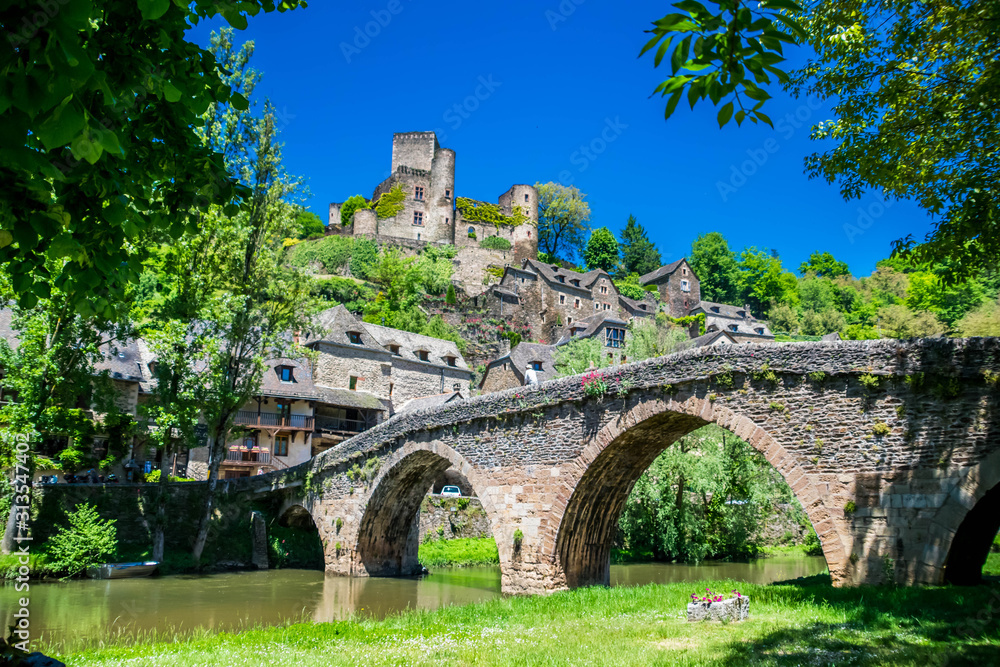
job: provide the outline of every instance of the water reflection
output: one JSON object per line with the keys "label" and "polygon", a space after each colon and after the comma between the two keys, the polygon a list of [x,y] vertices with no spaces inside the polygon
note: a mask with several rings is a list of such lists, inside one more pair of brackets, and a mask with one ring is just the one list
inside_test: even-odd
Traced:
{"label": "water reflection", "polygon": [[[151,631],[172,632],[204,627],[217,631],[236,630],[255,625],[270,625],[301,619],[323,622],[359,615],[379,618],[406,609],[429,609],[477,602],[500,597],[500,574],[498,568],[469,568],[438,571],[420,579],[408,579],[327,577],[318,571],[285,570],[108,581],[75,581],[30,586],[32,635],[47,645],[76,640],[94,640]],[[668,564],[636,564],[611,566],[612,585],[628,585],[726,578],[760,583],[812,575],[825,570],[823,558],[774,559],[745,563],[708,563],[695,566]],[[11,585],[0,587],[0,619],[5,627],[10,625],[19,595]]]}

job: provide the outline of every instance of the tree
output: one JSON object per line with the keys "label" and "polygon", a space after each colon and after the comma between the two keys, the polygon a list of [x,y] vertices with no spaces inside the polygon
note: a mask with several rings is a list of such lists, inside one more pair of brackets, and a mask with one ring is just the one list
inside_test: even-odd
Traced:
{"label": "tree", "polygon": [[660,254],[655,245],[649,240],[646,230],[638,223],[633,215],[629,215],[626,225],[621,234],[621,274],[626,275],[633,274],[644,275],[655,270],[661,266],[662,262]]}
{"label": "tree", "polygon": [[347,199],[341,207],[340,219],[341,225],[349,225],[353,224],[353,219],[354,213],[358,210],[363,210],[371,208],[370,203],[362,195],[353,195]]}
{"label": "tree", "polygon": [[629,336],[626,342],[626,355],[630,361],[637,361],[671,354],[685,347],[689,338],[686,330],[670,323],[662,313],[658,313],[655,319],[645,318],[634,318],[629,324]]}
{"label": "tree", "polygon": [[845,262],[837,261],[830,252],[822,252],[816,251],[811,254],[808,261],[801,264],[799,270],[801,274],[813,273],[817,276],[822,277],[834,278],[836,277],[850,275],[848,267]]}
{"label": "tree", "polygon": [[956,327],[961,337],[1000,337],[1000,302],[993,300],[985,303],[975,310],[970,312],[957,322]]}
{"label": "tree", "polygon": [[793,334],[797,332],[799,328],[799,317],[795,310],[787,304],[782,303],[772,306],[768,313],[768,321],[772,331]]}
{"label": "tree", "polygon": [[737,267],[739,271],[737,280],[740,294],[754,313],[764,313],[771,303],[792,303],[798,301],[798,294],[794,292],[797,282],[794,275],[783,271],[780,260],[765,249],[757,250],[754,246],[742,250]]}
{"label": "tree", "polygon": [[246,106],[245,97],[222,82],[211,53],[185,38],[194,23],[219,15],[235,27],[246,28],[246,15],[295,8],[301,0],[250,0],[236,4],[215,0],[179,3],[162,0],[105,0],[41,6],[29,0],[16,0],[5,4],[0,16],[7,37],[1,61],[7,87],[0,118],[4,131],[0,141],[0,264],[9,272],[16,297],[25,309],[47,295],[47,285],[56,284],[80,313],[115,317],[127,284],[138,280],[142,260],[132,248],[154,229],[178,238],[210,205],[246,201],[247,191],[236,187],[219,152],[197,138],[202,111],[212,102]]}
{"label": "tree", "polygon": [[[999,1],[926,3],[919,0],[892,0],[888,2],[831,0],[810,5],[808,12],[789,0],[739,1],[706,7],[694,1],[676,4],[685,14],[672,14],[656,22],[643,53],[658,46],[653,64],[658,66],[673,44],[670,61],[673,75],[656,89],[670,98],[665,113],[670,118],[686,88],[691,106],[708,97],[714,105],[723,104],[717,115],[720,126],[732,119],[735,101],[741,108],[734,118],[772,122],[758,110],[770,96],[762,87],[771,83],[771,74],[798,95],[813,95],[833,102],[834,119],[815,125],[811,137],[834,145],[805,159],[808,175],[838,183],[845,199],[859,198],[871,189],[895,199],[911,199],[936,218],[933,230],[919,243],[910,235],[894,242],[894,255],[904,255],[924,263],[955,262],[946,282],[961,280],[991,266],[1000,252],[1000,168],[994,147],[1000,144],[1000,121],[993,112],[1000,92],[1000,42],[996,39],[995,18],[1000,10]],[[817,55],[790,77],[773,66],[781,60],[781,42],[807,41]],[[746,110],[738,88],[743,85],[743,96],[758,103]]]}
{"label": "tree", "polygon": [[602,227],[592,231],[583,252],[583,257],[588,270],[602,269],[609,272],[613,271],[618,265],[620,256],[618,243],[613,234],[608,228]]}
{"label": "tree", "polygon": [[325,234],[326,228],[319,216],[304,208],[301,208],[297,210],[294,227],[297,231],[296,238],[301,239],[309,239],[322,238]]}
{"label": "tree", "polygon": [[540,253],[545,253],[552,257],[558,257],[572,262],[577,255],[578,249],[582,247],[589,227],[588,223],[591,213],[589,205],[585,200],[585,195],[574,186],[565,186],[552,182],[543,184],[539,183],[534,184],[539,196],[538,226],[538,245]]}
{"label": "tree", "polygon": [[699,236],[692,244],[692,250],[688,262],[699,279],[701,298],[707,301],[734,304],[739,300],[738,269],[735,253],[729,249],[728,243],[720,232],[711,232]]}

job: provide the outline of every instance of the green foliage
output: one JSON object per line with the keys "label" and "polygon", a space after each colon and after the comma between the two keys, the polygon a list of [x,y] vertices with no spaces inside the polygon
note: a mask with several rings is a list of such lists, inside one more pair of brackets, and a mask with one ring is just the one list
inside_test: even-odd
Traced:
{"label": "green foliage", "polygon": [[827,373],[820,371],[815,371],[807,374],[808,379],[814,383],[822,385],[826,381],[827,377]]}
{"label": "green foliage", "polygon": [[591,213],[589,203],[585,201],[586,195],[582,193],[574,186],[565,186],[552,182],[535,184],[539,199],[538,226],[538,245],[540,256],[544,253],[550,263],[554,263],[557,257],[573,261],[584,244],[589,227]]}
{"label": "green foliage", "polygon": [[383,193],[375,203],[373,207],[375,209],[377,218],[382,219],[392,218],[399,214],[405,207],[404,202],[408,196],[406,191],[400,183],[396,183],[388,192]]}
{"label": "green foliage", "polygon": [[687,330],[693,324],[697,322],[698,324],[699,335],[703,335],[705,333],[706,325],[706,317],[704,313],[698,313],[698,314],[679,317],[672,317],[665,315],[666,320]]}
{"label": "green foliage", "polygon": [[618,265],[620,258],[619,245],[612,232],[606,226],[593,230],[583,251],[583,257],[588,270],[602,269],[609,272],[613,271]]}
{"label": "green foliage", "polygon": [[637,361],[671,354],[685,347],[688,340],[687,329],[673,325],[668,318],[658,315],[655,319],[643,318],[633,318],[630,322],[625,351],[629,360]]}
{"label": "green foliage", "polygon": [[515,550],[519,549],[523,541],[523,533],[520,528],[516,528],[513,534],[513,543]]}
{"label": "green foliage", "polygon": [[117,538],[115,520],[103,520],[93,505],[87,503],[77,505],[76,509],[66,514],[67,524],[62,526],[50,537],[45,546],[45,553],[55,571],[61,572],[70,577],[80,574],[89,567],[107,562],[115,558],[117,550]]}
{"label": "green foliage", "polygon": [[457,304],[457,297],[455,288],[453,284],[449,284],[447,289],[446,296],[445,300],[446,304],[453,306]]}
{"label": "green foliage", "polygon": [[845,503],[844,510],[845,514],[852,515],[857,511],[857,507],[855,501],[850,500]]}
{"label": "green foliage", "polygon": [[268,556],[269,566],[274,569],[293,568],[322,570],[324,566],[324,558],[323,547],[317,531],[312,529],[282,526],[272,522],[268,527]]}
{"label": "green foliage", "polygon": [[577,338],[555,348],[555,358],[554,365],[558,377],[581,374],[591,368],[601,368],[607,366],[609,362],[605,354],[605,347],[602,341],[594,337],[583,339]]}
{"label": "green foliage", "polygon": [[321,219],[315,214],[305,209],[299,209],[295,216],[295,221],[293,227],[297,231],[296,238],[301,239],[311,239],[322,238],[325,234],[326,228]]}
{"label": "green foliage", "polygon": [[747,118],[754,123],[761,121],[773,127],[772,120],[759,109],[772,96],[758,84],[769,85],[773,76],[779,84],[786,84],[790,77],[776,65],[783,62],[782,43],[795,44],[805,33],[790,16],[803,10],[792,0],[768,0],[762,4],[738,2],[703,5],[696,1],[687,0],[673,5],[685,13],[671,13],[653,23],[652,37],[640,52],[640,56],[655,48],[654,66],[658,67],[666,55],[670,54],[671,77],[660,83],[653,92],[669,97],[664,115],[670,119],[685,92],[691,108],[707,98],[716,106],[727,99],[716,116],[721,128],[734,118],[739,125]]}
{"label": "green foliage", "polygon": [[237,186],[223,148],[203,140],[200,131],[206,107],[247,108],[246,91],[231,86],[209,51],[187,37],[191,26],[220,13],[231,25],[246,26],[246,14],[296,8],[300,0],[276,4],[271,0],[250,0],[237,8],[220,0],[185,3],[120,0],[62,3],[45,8],[24,0],[4,5],[6,85],[0,120],[6,129],[0,141],[5,167],[5,191],[0,203],[0,263],[13,277],[14,292],[22,308],[30,308],[47,295],[49,282],[58,285],[78,313],[114,319],[127,311],[126,289],[138,282],[143,249],[149,236],[175,239],[198,224],[199,216],[213,206],[249,204],[249,189]]}
{"label": "green foliage", "polygon": [[373,275],[376,271],[376,267],[379,259],[379,250],[377,245],[373,240],[366,238],[359,238],[354,241],[353,248],[351,252],[349,266],[352,275],[356,278],[363,280],[373,279]]}
{"label": "green foliage", "polygon": [[371,457],[366,460],[364,466],[355,463],[346,473],[347,478],[353,482],[360,482],[367,486],[373,481],[380,467],[380,463],[378,457]]}
{"label": "green foliage", "polygon": [[639,282],[640,275],[633,273],[623,278],[612,281],[620,294],[628,298],[638,301],[642,301],[645,299],[647,292]]}
{"label": "green foliage", "polygon": [[328,306],[343,304],[350,312],[360,312],[375,296],[375,292],[366,284],[349,278],[335,277],[315,279],[311,284],[312,295],[322,301],[326,302]]}
{"label": "green foliage", "polygon": [[353,224],[353,219],[354,213],[358,210],[369,210],[371,206],[367,199],[360,195],[353,195],[345,201],[341,207],[340,218],[341,225],[349,225]]}
{"label": "green foliage", "polygon": [[702,300],[723,303],[738,303],[740,294],[737,263],[735,253],[731,251],[724,236],[718,232],[711,232],[699,236],[693,243],[688,262],[700,281],[700,291]]}
{"label": "green foliage", "polygon": [[823,252],[815,251],[810,256],[808,261],[801,264],[799,268],[799,272],[804,275],[811,273],[817,276],[832,278],[850,275],[848,266],[845,262],[837,261],[830,252]]}
{"label": "green foliage", "polygon": [[479,246],[483,248],[505,251],[511,249],[512,245],[510,241],[500,236],[488,236],[479,242]]}
{"label": "green foliage", "polygon": [[648,553],[656,560],[700,561],[709,558],[741,558],[754,555],[759,547],[760,529],[778,502],[792,502],[792,491],[766,460],[748,444],[715,426],[708,426],[683,437],[659,456],[635,484],[619,520],[619,535],[616,546],[634,553]]}
{"label": "green foliage", "polygon": [[585,396],[593,398],[601,398],[606,394],[609,388],[608,382],[605,376],[598,371],[593,371],[582,375],[581,384]]}
{"label": "green foliage", "polygon": [[881,378],[870,373],[864,373],[859,378],[859,382],[867,391],[872,392],[876,391],[879,389],[881,382]]}
{"label": "green foliage", "polygon": [[464,219],[470,222],[494,225],[498,229],[502,227],[516,227],[532,221],[520,206],[514,205],[511,214],[506,215],[498,205],[462,197],[457,197],[456,202],[456,209],[463,215]]}
{"label": "green foliage", "polygon": [[794,274],[783,270],[780,259],[773,253],[766,250],[757,250],[754,246],[743,250],[737,263],[738,273],[737,282],[740,293],[753,312],[760,313],[765,312],[772,301],[793,304],[798,303],[797,280]]}
{"label": "green foliage", "polygon": [[891,433],[891,429],[888,425],[883,422],[878,422],[873,424],[871,428],[872,433],[876,436],[883,437]]}
{"label": "green foliage", "polygon": [[653,272],[662,265],[662,261],[660,253],[653,242],[649,240],[646,230],[638,223],[633,215],[630,215],[621,234],[621,274],[626,275],[636,274],[638,276]]}
{"label": "green foliage", "polygon": [[498,548],[495,541],[491,536],[482,538],[459,538],[447,540],[435,540],[422,543],[419,547],[418,556],[419,561],[423,566],[430,568],[484,566],[495,565],[499,563],[499,557]]}
{"label": "green foliage", "polygon": [[957,331],[963,337],[1000,337],[1000,302],[990,300],[984,303],[976,309],[963,316],[956,324]]}
{"label": "green foliage", "polygon": [[776,385],[779,381],[777,374],[771,369],[768,363],[764,363],[760,368],[750,371],[751,378],[756,382],[772,385]]}
{"label": "green foliage", "polygon": [[768,313],[768,320],[771,330],[775,332],[786,332],[793,335],[799,328],[799,317],[796,311],[792,307],[784,303],[773,305]]}
{"label": "green foliage", "polygon": [[317,264],[323,274],[336,274],[346,267],[352,258],[355,246],[355,238],[347,236],[330,235],[318,240],[298,244],[290,248],[288,252],[288,260],[293,266],[304,267]]}
{"label": "green foliage", "polygon": [[16,553],[0,554],[0,586],[4,582],[14,581],[21,575],[20,568],[24,566],[28,567],[30,579],[36,579],[58,576],[60,572],[53,567],[48,556],[43,553],[29,553],[26,563],[22,561],[22,556]]}

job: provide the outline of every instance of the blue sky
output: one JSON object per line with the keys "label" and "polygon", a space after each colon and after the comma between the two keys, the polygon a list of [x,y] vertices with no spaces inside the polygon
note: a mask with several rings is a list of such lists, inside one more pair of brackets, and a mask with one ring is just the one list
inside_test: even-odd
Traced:
{"label": "blue sky", "polygon": [[[766,110],[777,128],[729,125],[720,131],[713,107],[699,105],[691,112],[684,101],[670,121],[663,120],[664,100],[648,96],[669,71],[654,69],[650,55],[637,60],[649,23],[667,13],[668,3],[647,1],[563,0],[474,4],[431,0],[381,0],[337,4],[314,0],[307,9],[257,16],[236,39],[255,41],[254,65],[264,73],[256,94],[271,99],[283,116],[286,167],[307,179],[312,195],[307,206],[326,221],[328,204],[358,193],[368,196],[389,171],[392,132],[436,130],[443,146],[456,150],[456,194],[492,202],[513,183],[570,182],[589,196],[593,225],[620,231],[630,213],[637,217],[668,262],[686,255],[698,234],[720,230],[737,251],[748,245],[777,249],[786,267],[794,270],[814,250],[829,250],[857,275],[867,275],[890,252],[892,240],[910,234],[922,239],[932,220],[910,202],[884,202],[876,193],[845,203],[835,184],[807,179],[802,158],[821,147],[809,139],[809,125],[830,116],[827,107],[814,100],[794,99],[776,88]],[[194,28],[190,37],[206,45],[213,22]],[[792,64],[803,62],[805,53],[791,54]]]}

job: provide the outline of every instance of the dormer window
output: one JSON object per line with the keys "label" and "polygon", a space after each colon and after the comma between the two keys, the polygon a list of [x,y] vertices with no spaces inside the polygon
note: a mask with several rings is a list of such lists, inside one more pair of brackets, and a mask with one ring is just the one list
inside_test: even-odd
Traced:
{"label": "dormer window", "polygon": [[580,280],[578,279],[573,279],[572,281],[571,279],[571,284],[577,287],[581,286],[580,285]]}
{"label": "dormer window", "polygon": [[718,313],[720,312],[720,308],[717,306],[713,306],[709,309],[714,313]]}
{"label": "dormer window", "polygon": [[741,310],[737,312],[737,316],[743,318],[746,316],[746,312],[743,310]]}
{"label": "dormer window", "polygon": [[400,346],[395,344],[391,344],[389,345],[388,346],[388,350],[395,356],[400,356]]}
{"label": "dormer window", "polygon": [[738,330],[738,325],[733,324],[728,326],[729,330],[733,332],[737,332]]}
{"label": "dormer window", "polygon": [[147,365],[148,370],[151,376],[155,376],[156,372],[157,364],[154,360],[153,362],[149,362]]}
{"label": "dormer window", "polygon": [[421,186],[415,186],[414,191],[414,198],[417,200],[424,200],[424,188]]}
{"label": "dormer window", "polygon": [[532,361],[531,364],[531,368],[536,371],[542,371],[543,369],[543,365],[541,361]]}
{"label": "dormer window", "polygon": [[360,332],[347,332],[348,337],[351,344],[358,345],[362,345],[362,338]]}
{"label": "dormer window", "polygon": [[647,305],[645,304],[639,304],[639,308],[644,311],[648,310],[647,309]]}
{"label": "dormer window", "polygon": [[448,366],[452,367],[456,367],[457,363],[457,358],[453,356],[446,356],[445,360]]}
{"label": "dormer window", "polygon": [[758,328],[755,328],[755,332],[759,335],[763,335],[764,333],[764,328],[760,327],[756,327]]}
{"label": "dormer window", "polygon": [[289,366],[279,366],[277,369],[279,377],[281,382],[286,383],[290,383],[294,382],[293,369]]}
{"label": "dormer window", "polygon": [[416,353],[419,360],[424,361],[429,361],[429,352],[425,350],[417,350]]}
{"label": "dormer window", "polygon": [[559,275],[555,276],[560,283],[565,283],[565,276]]}

